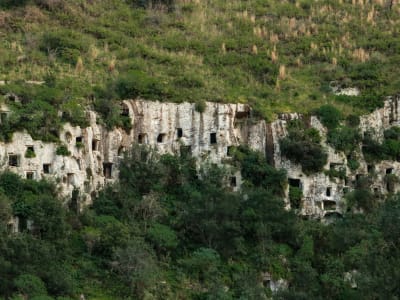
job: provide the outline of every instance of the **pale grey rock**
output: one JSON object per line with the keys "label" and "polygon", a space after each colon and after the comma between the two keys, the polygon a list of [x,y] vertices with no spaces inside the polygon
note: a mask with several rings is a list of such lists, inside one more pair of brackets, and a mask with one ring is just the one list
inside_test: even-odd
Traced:
{"label": "pale grey rock", "polygon": [[[15,132],[12,143],[0,143],[0,168],[10,170],[24,177],[35,179],[47,178],[56,182],[67,202],[75,188],[80,191],[80,207],[91,203],[93,197],[105,184],[114,182],[118,177],[118,168],[124,151],[136,143],[140,143],[155,147],[162,153],[178,153],[189,150],[198,161],[205,161],[227,166],[227,185],[231,185],[233,190],[239,190],[242,180],[239,170],[229,165],[230,159],[228,151],[229,147],[247,143],[252,149],[262,152],[275,167],[285,169],[289,179],[299,185],[303,192],[303,200],[299,212],[304,215],[320,218],[341,214],[345,208],[344,195],[353,188],[356,178],[373,172],[375,177],[370,189],[378,194],[400,191],[400,185],[396,183],[387,184],[388,172],[400,176],[400,162],[384,161],[374,165],[374,170],[360,157],[360,168],[354,173],[348,169],[345,155],[336,151],[326,143],[326,129],[315,116],[309,117],[305,122],[320,132],[323,146],[328,154],[328,161],[324,170],[344,168],[349,180],[331,178],[323,172],[315,174],[306,175],[299,166],[281,155],[279,140],[287,135],[287,121],[306,117],[299,114],[280,114],[277,120],[270,123],[252,117],[250,106],[243,104],[221,104],[208,102],[203,113],[197,112],[193,103],[166,103],[146,101],[140,99],[123,101],[123,113],[129,114],[132,120],[132,129],[128,132],[119,128],[109,131],[101,125],[96,123],[97,115],[92,111],[87,112],[90,122],[88,128],[82,128],[65,124],[60,136],[61,143],[67,146],[72,155],[66,156],[56,155],[57,144],[33,140],[26,132]],[[384,130],[400,123],[399,96],[387,99],[383,108],[361,118],[360,124],[361,132],[373,131],[377,138],[382,138]],[[28,147],[33,147],[36,156],[31,158],[24,157]],[[6,114],[10,113],[6,106],[2,104],[0,111]],[[287,188],[285,197],[286,207],[290,208]]]}

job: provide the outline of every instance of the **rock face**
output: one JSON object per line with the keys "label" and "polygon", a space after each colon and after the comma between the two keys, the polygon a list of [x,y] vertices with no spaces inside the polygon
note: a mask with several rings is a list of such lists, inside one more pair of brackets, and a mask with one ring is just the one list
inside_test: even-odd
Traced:
{"label": "rock face", "polygon": [[[356,172],[352,172],[348,169],[346,155],[337,152],[326,143],[326,130],[316,117],[310,117],[307,123],[318,130],[322,137],[322,142],[328,154],[328,162],[324,169],[345,169],[347,179],[330,178],[324,172],[310,175],[303,174],[300,166],[291,162],[281,155],[279,142],[287,133],[286,127],[289,120],[304,117],[298,114],[282,114],[276,121],[269,123],[253,117],[250,107],[244,104],[229,104],[207,103],[205,111],[201,113],[196,111],[194,103],[164,103],[139,100],[128,100],[123,103],[122,114],[130,115],[132,122],[132,128],[128,133],[121,129],[107,130],[96,122],[96,113],[89,111],[90,126],[86,128],[74,127],[68,124],[64,126],[60,136],[61,143],[72,153],[68,156],[56,155],[59,145],[34,140],[25,132],[14,133],[13,142],[0,144],[0,160],[1,168],[11,170],[26,178],[37,179],[45,178],[55,180],[64,196],[69,199],[74,190],[79,191],[79,204],[89,204],[93,196],[108,182],[112,182],[118,178],[118,167],[124,151],[136,143],[149,145],[157,147],[161,153],[190,153],[200,160],[208,160],[214,163],[223,163],[229,160],[229,147],[245,144],[265,154],[270,162],[276,167],[287,170],[289,185],[301,188],[303,192],[302,204],[299,210],[301,214],[316,217],[324,217],[341,213],[344,193],[353,188],[354,180],[373,171],[376,179],[371,188],[374,192],[384,194],[389,190],[384,177],[389,173],[400,175],[400,162],[384,161],[372,167],[367,165],[361,156],[359,160],[360,166]],[[372,130],[377,138],[382,138],[384,130],[391,126],[400,124],[400,98],[392,97],[387,100],[383,108],[361,118],[360,128],[362,133]],[[232,177],[236,177],[234,190],[240,187],[240,173],[232,168]],[[397,190],[397,186],[392,186],[389,191]],[[287,195],[286,204],[290,207]],[[2,111],[8,110],[3,107]]]}

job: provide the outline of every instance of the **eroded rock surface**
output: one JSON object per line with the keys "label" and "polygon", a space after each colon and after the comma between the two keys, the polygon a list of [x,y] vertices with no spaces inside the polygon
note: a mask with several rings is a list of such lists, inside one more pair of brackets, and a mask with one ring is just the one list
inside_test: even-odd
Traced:
{"label": "eroded rock surface", "polygon": [[[324,172],[308,175],[303,173],[301,167],[282,156],[280,151],[279,140],[287,134],[287,124],[290,120],[304,117],[298,114],[281,114],[276,121],[269,123],[253,117],[250,107],[244,104],[222,104],[208,102],[203,113],[197,112],[193,103],[165,103],[140,100],[125,100],[122,113],[131,115],[132,128],[128,133],[121,129],[115,129],[111,131],[96,123],[96,113],[89,111],[90,126],[86,128],[74,127],[68,124],[64,126],[60,136],[61,143],[66,145],[71,154],[68,156],[56,155],[58,144],[32,140],[29,134],[22,132],[15,133],[12,142],[0,144],[0,156],[1,168],[11,170],[26,178],[37,179],[45,178],[55,180],[64,196],[69,199],[74,189],[79,191],[81,205],[90,203],[95,193],[108,182],[112,182],[118,178],[118,167],[124,151],[136,143],[149,145],[157,147],[161,153],[179,153],[183,151],[189,152],[200,160],[208,160],[214,163],[222,163],[229,162],[229,147],[244,144],[267,155],[268,160],[276,167],[286,169],[290,185],[300,187],[303,192],[303,199],[299,211],[306,216],[321,217],[343,213],[343,195],[353,188],[356,179],[374,171],[375,179],[371,187],[374,192],[383,194],[398,190],[397,185],[388,187],[385,178],[387,174],[400,174],[400,162],[386,161],[370,166],[360,157],[360,167],[353,173],[347,166],[347,157],[326,144],[326,130],[316,117],[311,117],[306,123],[319,131],[322,137],[322,142],[328,154],[328,161],[324,169],[345,169],[347,179],[331,178]],[[400,124],[399,96],[387,99],[383,108],[361,118],[360,129],[362,133],[373,131],[377,138],[382,138],[384,130],[391,126]],[[231,176],[236,177],[237,189],[240,184],[240,173],[233,169]],[[288,190],[286,202],[289,209]]]}

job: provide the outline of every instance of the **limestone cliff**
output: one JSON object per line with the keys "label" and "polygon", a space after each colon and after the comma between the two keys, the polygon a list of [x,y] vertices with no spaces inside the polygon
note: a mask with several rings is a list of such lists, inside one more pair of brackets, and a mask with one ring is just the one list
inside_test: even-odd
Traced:
{"label": "limestone cliff", "polygon": [[[118,168],[123,152],[135,143],[156,146],[161,153],[169,152],[178,154],[182,151],[189,152],[201,161],[207,159],[215,163],[229,162],[229,147],[245,144],[256,150],[261,151],[275,167],[286,169],[290,184],[300,187],[303,192],[303,200],[300,210],[302,214],[317,217],[341,213],[344,193],[353,188],[355,178],[371,172],[371,168],[360,156],[360,166],[356,172],[352,172],[347,168],[347,157],[326,144],[326,130],[316,117],[310,117],[307,123],[318,130],[322,137],[322,142],[328,154],[328,161],[324,169],[342,168],[346,170],[347,180],[335,178],[333,179],[323,172],[310,175],[303,174],[300,166],[293,163],[280,154],[279,140],[287,134],[286,128],[288,120],[305,117],[298,114],[281,114],[276,121],[269,123],[252,116],[251,108],[244,104],[221,104],[208,102],[204,113],[197,112],[193,103],[165,103],[140,100],[128,100],[123,102],[122,114],[129,114],[132,122],[132,128],[128,133],[122,129],[107,130],[96,122],[97,117],[95,112],[87,111],[91,126],[86,128],[74,127],[68,124],[64,126],[60,136],[61,143],[66,145],[71,154],[68,156],[56,155],[57,144],[33,140],[27,133],[21,132],[15,133],[12,142],[0,144],[0,160],[2,169],[8,169],[25,177],[33,179],[47,178],[56,181],[63,195],[70,196],[73,190],[80,190],[80,204],[88,204],[98,190],[107,183],[116,180],[118,176]],[[399,103],[400,97],[387,99],[383,108],[361,118],[360,126],[362,133],[373,130],[378,138],[382,137],[384,129],[400,123]],[[400,174],[400,162],[384,161],[374,166],[375,181],[371,189],[382,194],[388,193],[384,178],[387,173]],[[240,173],[233,169],[231,176],[235,176],[237,185],[240,186]],[[290,202],[286,199],[288,208]]]}

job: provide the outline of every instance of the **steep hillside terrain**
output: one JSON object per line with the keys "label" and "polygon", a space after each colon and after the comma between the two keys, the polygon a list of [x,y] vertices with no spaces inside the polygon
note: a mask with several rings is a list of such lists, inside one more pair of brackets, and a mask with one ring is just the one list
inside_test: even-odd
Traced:
{"label": "steep hillside terrain", "polygon": [[289,299],[398,299],[400,295],[400,126],[400,17],[400,5],[398,0],[208,0],[0,0],[0,300],[143,299]]}
{"label": "steep hillside terrain", "polygon": [[[24,81],[45,81],[48,88],[13,86],[1,86],[3,93],[11,90],[29,99],[42,100],[64,110],[73,110],[78,104],[97,105],[98,110],[108,110],[100,99],[132,98],[138,96],[151,100],[172,101],[189,101],[249,102],[263,115],[272,118],[274,113],[292,111],[307,112],[323,103],[332,102],[346,112],[365,112],[381,104],[382,96],[394,94],[400,85],[398,71],[400,60],[400,8],[397,1],[378,0],[264,1],[253,0],[249,1],[151,0],[90,0],[27,0],[21,1],[1,0],[0,23],[0,79],[12,83]],[[358,87],[362,93],[357,97],[334,96],[329,88],[334,87]]]}

